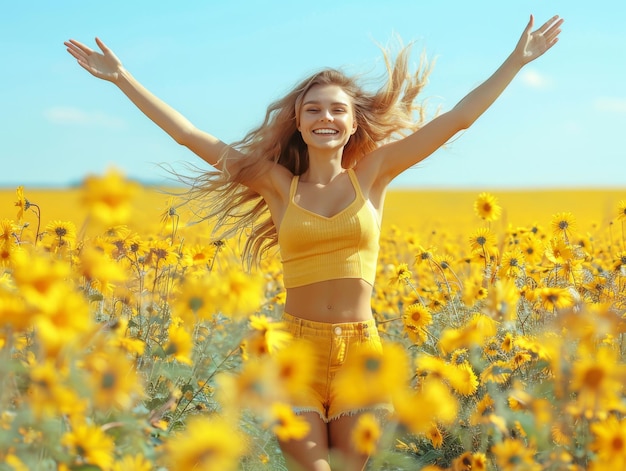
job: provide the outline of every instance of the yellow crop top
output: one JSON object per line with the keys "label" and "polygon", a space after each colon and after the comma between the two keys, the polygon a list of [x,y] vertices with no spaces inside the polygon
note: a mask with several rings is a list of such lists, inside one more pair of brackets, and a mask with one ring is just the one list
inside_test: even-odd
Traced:
{"label": "yellow crop top", "polygon": [[284,284],[286,288],[297,287],[321,281],[342,278],[360,278],[373,285],[379,248],[380,226],[373,207],[369,201],[364,198],[356,176],[351,168],[347,172],[357,195],[350,205],[338,213],[330,217],[326,217],[300,207],[293,201],[299,180],[299,176],[294,176],[291,183],[288,205],[279,229],[278,240],[283,266]]}

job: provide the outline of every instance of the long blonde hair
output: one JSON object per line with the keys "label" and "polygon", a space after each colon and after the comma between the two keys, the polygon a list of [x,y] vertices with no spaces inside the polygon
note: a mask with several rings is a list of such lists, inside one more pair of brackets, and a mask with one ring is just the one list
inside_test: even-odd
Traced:
{"label": "long blonde hair", "polygon": [[[361,158],[384,143],[415,131],[423,124],[425,118],[423,106],[415,104],[416,98],[425,85],[430,69],[422,55],[419,65],[414,73],[409,73],[409,61],[411,45],[402,48],[392,61],[388,50],[381,48],[386,68],[386,75],[383,85],[374,93],[366,93],[355,79],[336,69],[324,69],[301,81],[285,96],[270,105],[260,126],[252,130],[241,140],[229,146],[245,155],[244,162],[237,164],[237,173],[231,174],[226,171],[213,171],[203,172],[184,180],[192,186],[186,194],[187,200],[200,205],[198,209],[202,219],[214,220],[213,236],[220,238],[227,238],[239,235],[245,238],[242,254],[242,260],[247,268],[257,264],[267,250],[277,245],[277,232],[266,203],[260,195],[241,183],[251,180],[267,169],[267,160],[283,166],[296,175],[302,175],[308,168],[308,150],[297,128],[300,110],[304,96],[315,85],[339,85],[352,99],[357,129],[344,148],[342,163],[343,168],[353,168]],[[222,157],[224,163],[229,157],[227,148]]]}

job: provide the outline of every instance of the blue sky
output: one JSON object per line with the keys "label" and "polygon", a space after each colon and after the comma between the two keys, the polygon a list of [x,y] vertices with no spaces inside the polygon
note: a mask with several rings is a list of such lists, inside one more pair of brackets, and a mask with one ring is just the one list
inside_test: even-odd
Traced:
{"label": "blue sky", "polygon": [[251,2],[242,0],[169,2],[114,0],[103,2],[41,1],[5,2],[0,20],[0,45],[4,70],[0,76],[0,125],[2,130],[0,186],[64,186],[114,166],[131,177],[163,183],[168,176],[158,165],[165,162],[180,169],[183,162],[203,164],[195,155],[177,145],[133,107],[117,88],[86,73],[66,52],[62,42],[72,37],[95,47],[93,39],[97,34],[109,45],[137,79],[192,120],[198,126],[227,142],[240,138],[263,118],[266,106],[307,74],[329,65],[374,78],[382,71],[377,43],[388,43],[396,33],[406,42],[415,40],[415,64],[422,50],[437,62],[424,93],[433,109],[448,110],[469,91],[489,76],[512,50],[532,12],[538,26],[556,13],[566,18],[559,44],[523,70],[492,108],[454,142],[393,181],[396,187],[436,188],[567,187],[625,187],[626,154],[622,140],[626,125],[625,55],[626,43],[626,3],[620,0],[599,0],[594,3],[568,0],[384,1]]}

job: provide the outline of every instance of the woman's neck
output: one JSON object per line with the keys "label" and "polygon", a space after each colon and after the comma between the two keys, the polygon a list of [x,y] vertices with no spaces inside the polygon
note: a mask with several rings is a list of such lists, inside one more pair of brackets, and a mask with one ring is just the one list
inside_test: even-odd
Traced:
{"label": "woman's neck", "polygon": [[309,154],[309,168],[301,177],[301,181],[313,183],[328,184],[344,171],[341,164],[342,160],[342,152],[336,152],[332,155],[316,153]]}

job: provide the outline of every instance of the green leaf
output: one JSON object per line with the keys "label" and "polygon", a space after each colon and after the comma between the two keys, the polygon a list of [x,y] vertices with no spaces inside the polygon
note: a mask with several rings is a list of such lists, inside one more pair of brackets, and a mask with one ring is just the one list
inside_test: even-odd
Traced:
{"label": "green leaf", "polygon": [[[104,296],[100,293],[94,293],[88,296],[88,300],[91,302],[102,301],[104,300]],[[101,469],[99,468],[98,468],[96,469]]]}

